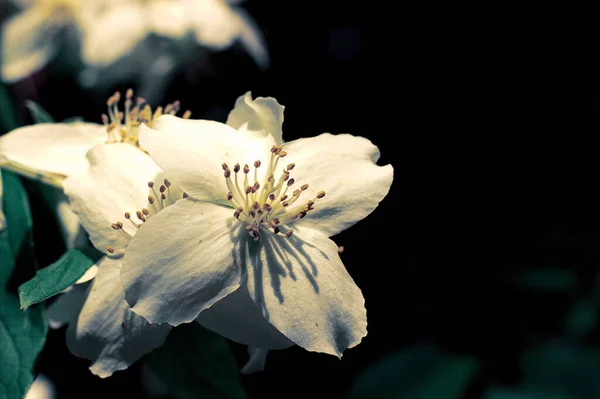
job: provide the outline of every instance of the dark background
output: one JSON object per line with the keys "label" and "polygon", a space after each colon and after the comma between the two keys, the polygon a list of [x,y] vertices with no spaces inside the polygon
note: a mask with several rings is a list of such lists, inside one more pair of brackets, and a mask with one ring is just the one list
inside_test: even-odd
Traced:
{"label": "dark background", "polygon": [[[466,9],[365,2],[297,2],[284,8],[280,2],[251,1],[244,5],[265,34],[272,62],[267,71],[260,71],[239,47],[212,54],[209,67],[199,62],[178,75],[165,94],[164,103],[178,99],[193,117],[225,120],[237,97],[250,89],[254,96],[272,96],[285,106],[284,137],[286,141],[327,132],[365,136],[381,149],[380,165],[393,164],[395,173],[390,193],[369,217],[332,239],[346,248],[341,258],[366,298],[370,333],[358,347],[346,351],[342,360],[296,348],[270,353],[265,372],[242,377],[250,398],[342,397],[359,374],[387,355],[419,345],[435,346],[445,353],[474,356],[480,366],[464,397],[478,399],[489,386],[516,386],[523,381],[522,353],[549,342],[569,340],[585,351],[599,342],[600,332],[596,324],[582,332],[569,327],[568,316],[577,303],[598,303],[600,223],[598,198],[595,194],[597,164],[589,110],[591,102],[571,93],[572,75],[561,49],[568,47],[560,20],[546,21],[540,13],[519,9]],[[141,362],[103,381],[88,373],[86,360],[74,358],[65,347],[63,330],[51,331],[37,368],[56,383],[59,398],[124,396],[145,397],[139,384]],[[50,68],[10,88],[26,122],[31,122],[22,101],[31,97],[58,120],[77,115],[99,123],[105,97],[86,95],[70,75],[53,75]],[[245,348],[231,344],[241,365],[245,360]],[[49,262],[62,254],[48,244],[46,255]],[[572,398],[594,398],[591,388]],[[113,88],[125,91],[129,84]],[[597,99],[592,114],[598,115]]]}

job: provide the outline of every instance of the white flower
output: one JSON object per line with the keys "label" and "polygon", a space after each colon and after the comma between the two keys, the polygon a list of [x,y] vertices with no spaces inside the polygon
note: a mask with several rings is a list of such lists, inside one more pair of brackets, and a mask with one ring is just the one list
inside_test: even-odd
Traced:
{"label": "white flower", "polygon": [[328,238],[351,226],[372,212],[389,191],[393,176],[392,166],[376,166],[379,150],[367,139],[346,134],[338,135],[325,134],[282,144],[283,108],[273,99],[252,100],[248,94],[239,99],[226,124],[203,120],[185,120],[171,116],[162,116],[150,127],[141,126],[140,143],[171,180],[190,195],[148,220],[132,239],[125,255],[121,275],[126,299],[132,310],[152,323],[168,323],[174,326],[195,320],[230,339],[256,348],[279,349],[294,343],[308,350],[340,356],[345,349],[357,345],[366,334],[367,319],[362,293],[347,272],[338,254],[338,246]]}
{"label": "white flower", "polygon": [[64,28],[69,28],[81,37],[81,57],[86,65],[103,66],[111,64],[130,52],[150,34],[156,34],[178,40],[191,33],[198,43],[214,49],[223,49],[238,39],[258,64],[263,67],[269,62],[261,34],[252,21],[240,8],[230,5],[224,0],[37,0],[17,1],[23,11],[4,24],[2,31],[2,79],[6,81],[16,81],[40,69],[54,57],[60,45],[59,34]]}

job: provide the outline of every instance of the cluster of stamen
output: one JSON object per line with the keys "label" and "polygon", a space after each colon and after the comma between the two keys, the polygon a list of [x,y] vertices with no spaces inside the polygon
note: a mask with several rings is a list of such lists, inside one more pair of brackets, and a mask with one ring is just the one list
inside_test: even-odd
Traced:
{"label": "cluster of stamen", "polygon": [[[170,205],[171,205],[181,198],[170,190],[172,184],[168,179],[164,179],[161,185],[159,186],[152,181],[148,182],[149,192],[147,199],[148,205],[132,213],[126,211],[124,214],[125,223],[130,223],[137,229],[151,217]],[[128,233],[124,228],[124,222],[118,221],[111,224],[112,229],[119,231],[131,240],[133,234]],[[110,253],[114,253],[114,249],[110,247],[106,247],[106,250]],[[182,198],[187,198],[188,194],[183,192]]]}
{"label": "cluster of stamen", "polygon": [[[250,173],[251,169],[246,163],[242,169],[238,163],[233,167],[234,179],[231,178],[232,171],[226,163],[222,164],[228,189],[227,200],[232,202],[235,208],[234,217],[245,224],[245,228],[255,241],[260,238],[260,230],[271,231],[275,234],[283,233],[289,238],[293,233],[294,229],[284,227],[295,219],[305,217],[313,208],[315,201],[325,196],[325,191],[319,191],[314,198],[299,205],[297,203],[302,193],[310,187],[306,183],[293,191],[292,187],[295,183],[294,179],[290,177],[290,173],[295,167],[294,163],[287,164],[279,178],[275,176],[279,160],[288,154],[281,146],[272,146],[271,155],[264,181],[262,185],[258,182],[258,170],[262,164],[260,160],[254,161],[254,168],[253,181]],[[238,176],[240,171],[244,174],[243,178]]]}
{"label": "cluster of stamen", "polygon": [[[124,105],[124,112],[120,111],[118,105],[122,96],[117,92],[107,100],[108,114],[102,114],[102,120],[108,134],[107,143],[125,142],[139,147],[139,140],[138,136],[139,126],[143,123],[151,127],[158,117],[164,114],[175,115],[179,112],[180,106],[179,100],[164,107],[158,107],[153,111],[143,98],[139,97],[133,98],[133,89],[128,89],[126,93]],[[187,109],[182,116],[186,120],[191,116],[191,112]]]}

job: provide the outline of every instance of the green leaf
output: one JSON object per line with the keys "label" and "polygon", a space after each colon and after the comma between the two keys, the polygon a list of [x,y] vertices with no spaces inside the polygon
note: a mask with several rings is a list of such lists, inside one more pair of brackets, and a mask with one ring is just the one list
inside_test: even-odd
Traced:
{"label": "green leaf", "polygon": [[583,337],[592,332],[598,323],[598,310],[595,303],[591,300],[587,299],[583,299],[576,302],[567,314],[565,323],[567,332],[572,336],[577,337]]}
{"label": "green leaf", "polygon": [[40,270],[36,273],[35,277],[20,286],[18,290],[22,310],[34,304],[41,302],[59,293],[73,284],[96,262],[78,249],[71,249],[63,254],[61,258],[52,264]]}
{"label": "green leaf", "polygon": [[36,359],[44,344],[47,330],[43,306],[34,307],[25,312],[19,309],[19,301],[17,297],[8,291],[8,284],[18,260],[22,259],[24,253],[32,250],[31,231],[32,224],[27,197],[21,182],[13,173],[2,171],[2,182],[4,191],[3,206],[7,221],[6,229],[0,232],[0,291],[0,398],[13,399],[23,398],[33,380],[33,367]]}
{"label": "green leaf", "polygon": [[441,399],[459,399],[463,397],[469,383],[475,375],[478,369],[478,362],[471,357],[446,354],[429,347],[417,347],[398,352],[386,356],[365,370],[356,380],[344,397],[346,399],[380,398]]}
{"label": "green leaf", "polygon": [[486,390],[482,396],[482,399],[574,399],[570,396],[566,396],[562,394],[549,393],[530,387],[515,387],[511,388],[495,387],[491,387]]}
{"label": "green leaf", "polygon": [[208,399],[243,399],[247,397],[240,380],[238,366],[231,352],[227,340],[218,335],[205,329],[196,323],[192,322],[173,329],[163,345],[148,355],[148,362],[152,369],[164,380],[175,397],[179,399],[197,398]]}
{"label": "green leaf", "polygon": [[36,124],[43,123],[55,123],[54,118],[38,104],[30,100],[25,100],[25,106],[30,110],[33,119]]}
{"label": "green leaf", "polygon": [[572,291],[576,284],[576,276],[574,271],[572,270],[553,268],[545,268],[547,269],[529,270],[521,271],[514,274],[512,277],[514,283],[519,286],[526,289],[539,292],[552,292],[556,293]]}
{"label": "green leaf", "polygon": [[4,84],[0,82],[0,133],[10,131],[19,127],[20,125],[19,119],[9,92],[8,88]]}

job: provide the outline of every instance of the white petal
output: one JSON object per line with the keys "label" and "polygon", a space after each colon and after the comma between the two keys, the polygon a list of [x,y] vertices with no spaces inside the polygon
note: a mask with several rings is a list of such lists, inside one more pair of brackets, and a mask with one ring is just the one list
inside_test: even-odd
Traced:
{"label": "white petal", "polygon": [[[106,247],[112,247],[116,254],[122,253],[129,242],[129,235],[133,235],[137,230],[133,223],[142,224],[136,216],[136,212],[144,208],[152,209],[148,202],[148,182],[156,179],[162,172],[150,157],[135,147],[125,143],[100,144],[88,152],[90,167],[86,174],[73,178],[69,178],[64,181],[65,194],[70,198],[71,208],[77,214],[96,248],[108,254]],[[110,226],[119,221],[123,223],[123,230],[115,230]],[[124,218],[125,212],[129,212],[132,217],[129,221]]]}
{"label": "white petal", "polygon": [[92,360],[91,372],[103,378],[110,376],[113,372],[125,369],[134,362],[163,343],[170,329],[167,325],[151,325],[147,321],[131,312],[123,297],[123,293],[119,277],[121,261],[105,257],[100,263],[98,273],[93,283],[88,290],[88,296],[76,322],[70,323],[67,333],[67,344],[71,352],[77,356]]}
{"label": "white petal", "polygon": [[259,28],[249,15],[242,8],[235,8],[235,12],[240,20],[240,28],[239,39],[241,44],[259,67],[265,69],[269,66],[270,58],[266,46],[265,40]]}
{"label": "white petal", "polygon": [[207,46],[219,49],[229,46],[237,37],[241,30],[241,21],[229,6],[221,0],[203,0],[201,1],[191,1],[187,2],[190,21],[192,29],[194,32],[198,41]]}
{"label": "white petal", "polygon": [[338,246],[320,232],[303,226],[288,238],[281,235],[263,234],[258,242],[250,244],[250,253],[247,282],[250,295],[254,301],[262,310],[265,318],[292,341],[307,350],[331,354],[341,357],[343,351],[358,344],[367,333],[367,321],[363,295],[347,272],[338,254]]}
{"label": "white petal", "polygon": [[88,238],[84,228],[80,223],[77,215],[72,210],[69,204],[68,199],[62,192],[58,192],[59,199],[56,206],[57,220],[67,249],[82,248],[88,245]]}
{"label": "white petal", "polygon": [[251,346],[272,349],[282,349],[294,345],[286,337],[268,322],[264,318],[261,311],[251,299],[245,286],[242,286],[235,291],[219,301],[201,313],[195,320],[204,327],[238,343]]}
{"label": "white petal", "polygon": [[243,374],[249,374],[257,372],[264,371],[267,357],[268,353],[268,349],[248,347],[249,359],[247,363],[242,367],[241,372]]}
{"label": "white petal", "polygon": [[177,38],[183,37],[190,30],[189,17],[189,11],[184,2],[168,0],[155,0],[147,4],[146,15],[150,20],[151,28],[154,33],[165,36]]}
{"label": "white petal", "polygon": [[140,5],[133,3],[107,8],[107,11],[99,15],[87,16],[80,23],[82,30],[82,57],[89,65],[100,66],[110,64],[128,53],[147,35],[148,29],[144,23],[145,16]]}
{"label": "white petal", "polygon": [[270,135],[273,140],[272,145],[278,145],[282,144],[282,126],[284,118],[284,106],[280,105],[277,100],[271,97],[259,97],[253,100],[250,91],[236,99],[235,107],[229,114],[226,124],[251,138],[263,138]]}
{"label": "white petal", "polygon": [[124,287],[126,299],[132,310],[152,323],[161,323],[166,322],[174,326],[194,320],[200,312],[209,307],[238,288],[240,284],[241,274],[239,248],[234,246],[235,238],[232,230],[233,218],[231,209],[188,199],[184,199],[165,209],[146,222],[132,240],[125,255],[121,276]]}
{"label": "white petal", "polygon": [[[142,125],[139,134],[141,146],[148,152],[159,166],[164,169],[166,174],[186,192],[191,196],[199,200],[204,200],[217,203],[230,204],[226,199],[228,191],[223,173],[222,164],[227,162],[230,168],[236,163],[253,165],[255,160],[262,159],[263,164],[268,157],[270,147],[268,139],[248,140],[231,127],[218,122],[205,120],[189,120],[163,114],[153,125],[152,129]],[[266,168],[262,167],[259,176],[261,181]]]}
{"label": "white petal", "polygon": [[304,218],[296,221],[293,226],[304,225],[316,228],[331,236],[343,231],[371,213],[388,192],[393,179],[393,169],[391,165],[381,166],[375,165],[380,154],[378,148],[367,139],[346,134],[334,135],[326,133],[316,137],[300,139],[286,143],[284,148],[289,153],[285,161],[297,164],[290,175],[297,181],[296,185],[309,184],[309,189],[302,193],[301,202],[313,199],[320,190],[327,192],[324,198],[317,200],[312,211]]}
{"label": "white petal", "polygon": [[104,128],[98,124],[96,129],[86,126],[85,130],[64,124],[37,124],[19,128],[12,131],[0,138],[0,162],[14,163],[36,171],[41,174],[48,175],[74,176],[85,172],[89,166],[86,157],[87,151],[95,145],[106,141],[106,134]]}
{"label": "white petal", "polygon": [[29,388],[24,398],[25,399],[55,399],[57,396],[55,387],[53,382],[44,374],[38,374],[33,383]]}
{"label": "white petal", "polygon": [[98,271],[98,267],[97,265],[93,265],[74,283],[77,284],[81,284],[89,281],[93,279],[96,275]]}
{"label": "white petal", "polygon": [[75,321],[85,301],[87,295],[86,290],[87,286],[83,285],[73,285],[63,294],[58,296],[46,310],[46,315],[50,328],[57,329],[68,323]]}
{"label": "white petal", "polygon": [[58,27],[57,20],[48,12],[51,8],[34,6],[5,22],[2,28],[2,50],[0,59],[2,63],[2,81],[11,82],[19,80],[43,68],[55,53],[55,35]]}

